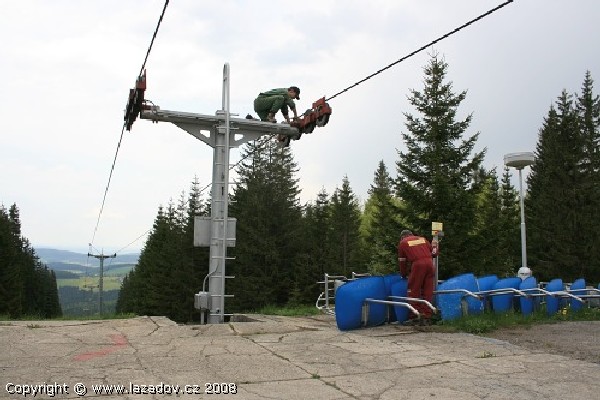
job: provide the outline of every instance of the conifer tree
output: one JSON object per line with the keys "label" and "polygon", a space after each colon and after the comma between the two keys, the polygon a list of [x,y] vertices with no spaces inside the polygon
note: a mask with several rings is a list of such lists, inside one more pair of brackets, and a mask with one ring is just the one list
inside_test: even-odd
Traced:
{"label": "conifer tree", "polygon": [[202,286],[205,278],[209,271],[209,247],[194,247],[194,221],[196,217],[209,216],[207,208],[204,204],[199,182],[197,177],[194,177],[188,197],[187,206],[187,214],[183,232],[183,241],[182,245],[184,249],[182,263],[183,267],[179,274],[178,279],[185,283],[182,294],[181,304],[186,313],[185,320],[200,320],[199,311],[194,308],[194,294],[202,290]]}
{"label": "conifer tree", "polygon": [[582,87],[582,93],[576,97],[564,91],[550,110],[541,129],[536,150],[536,162],[528,179],[527,217],[528,221],[528,254],[534,269],[545,279],[560,277],[566,280],[572,280],[582,277],[592,281],[600,279],[600,267],[598,259],[600,247],[593,233],[600,217],[600,164],[599,160],[600,148],[600,108],[598,96],[594,96],[592,75],[587,71]]}
{"label": "conifer tree", "polygon": [[260,140],[247,144],[242,154],[244,161],[238,168],[239,180],[235,187],[230,208],[230,216],[237,218],[237,234],[236,247],[230,251],[237,259],[228,267],[235,279],[227,282],[235,297],[230,303],[234,310],[243,310],[256,309],[269,304],[282,305],[288,303],[293,287],[294,267],[301,247],[302,215],[298,197],[300,193],[295,176],[297,169],[289,148],[280,149],[273,140]]}
{"label": "conifer tree", "polygon": [[324,187],[318,194],[314,204],[310,203],[305,206],[303,216],[301,248],[294,266],[294,285],[290,302],[297,304],[313,304],[322,289],[316,283],[324,279],[324,274],[331,271],[329,242],[330,238],[329,213],[329,197]]}
{"label": "conifer tree", "polygon": [[505,165],[502,177],[500,189],[501,211],[501,220],[499,244],[503,251],[503,259],[500,259],[498,264],[503,271],[514,271],[520,264],[520,221],[519,194],[511,183],[511,174],[509,168]]}
{"label": "conifer tree", "polygon": [[307,220],[310,229],[306,238],[307,242],[312,241],[311,249],[314,250],[314,259],[320,267],[320,276],[323,277],[325,273],[332,270],[333,266],[331,259],[331,227],[330,223],[331,219],[331,204],[329,196],[324,187],[317,195],[316,203],[312,209],[312,219],[307,215]]}
{"label": "conifer tree", "polygon": [[46,306],[45,313],[49,318],[62,316],[62,310],[60,305],[60,301],[58,292],[58,288],[55,271],[49,269],[47,276],[48,282],[46,286],[48,289],[46,297],[45,306]]}
{"label": "conifer tree", "polygon": [[19,316],[21,312],[19,288],[20,280],[19,268],[17,263],[18,251],[11,228],[11,222],[7,210],[2,206],[0,206],[0,314],[6,315]]}
{"label": "conifer tree", "polygon": [[353,272],[364,272],[368,269],[363,245],[360,234],[361,218],[361,211],[357,200],[351,187],[347,175],[342,179],[342,187],[336,189],[331,198],[331,231],[330,241],[331,255],[334,269],[331,274],[338,275],[348,276]]}
{"label": "conifer tree", "polygon": [[474,230],[471,241],[477,251],[469,261],[472,272],[479,276],[487,274],[495,274],[499,276],[513,276],[516,271],[515,267],[518,261],[515,245],[515,235],[519,235],[519,224],[516,218],[518,211],[514,206],[515,198],[505,207],[504,202],[509,200],[510,192],[514,196],[514,189],[510,186],[509,175],[500,188],[495,168],[485,173],[482,188],[478,198],[478,205]]}
{"label": "conifer tree", "polygon": [[452,90],[452,84],[445,82],[448,65],[435,54],[424,69],[425,75],[425,86],[422,92],[411,90],[410,102],[423,117],[417,117],[405,112],[407,132],[402,134],[407,150],[399,153],[397,168],[396,195],[400,197],[405,207],[401,209],[401,215],[405,220],[408,228],[424,235],[430,232],[431,222],[443,222],[445,232],[440,263],[440,279],[470,269],[467,260],[475,253],[469,235],[472,230],[474,222],[478,187],[474,182],[473,177],[479,170],[486,150],[473,153],[478,134],[463,138],[471,122],[472,116],[468,116],[462,121],[456,119],[457,109],[466,96],[466,91],[456,94]]}
{"label": "conifer tree", "polygon": [[0,207],[0,314],[4,314],[16,319],[25,315],[43,318],[51,318],[61,314],[55,276],[38,258],[28,239],[22,236],[20,214],[15,203],[7,211],[4,207]]}
{"label": "conifer tree", "polygon": [[570,280],[579,277],[582,272],[584,254],[581,237],[584,216],[581,212],[583,176],[581,166],[583,155],[583,144],[578,115],[574,108],[572,96],[564,90],[556,103],[556,108],[551,108],[542,128],[536,150],[536,162],[531,168],[531,173],[528,179],[527,218],[528,240],[528,262],[543,280],[559,277]]}
{"label": "conifer tree", "polygon": [[162,206],[160,207],[151,232],[141,252],[137,266],[128,276],[122,287],[120,295],[124,297],[119,303],[119,312],[131,312],[143,315],[168,315],[170,306],[169,296],[171,292],[169,288],[170,278],[170,257],[177,241],[173,239],[171,222],[174,215],[172,203],[165,212]]}
{"label": "conifer tree", "polygon": [[367,213],[367,206],[370,211],[369,221],[366,231],[366,240],[368,244],[369,262],[369,272],[377,274],[386,274],[393,273],[398,271],[397,260],[397,245],[401,229],[401,225],[397,218],[398,211],[398,207],[395,202],[393,187],[393,180],[390,176],[383,160],[381,160],[374,175],[374,181],[369,190],[369,197],[365,211],[365,217]]}
{"label": "conifer tree", "polygon": [[115,307],[115,311],[117,314],[134,312],[136,308],[134,302],[135,297],[134,288],[132,284],[135,280],[135,269],[130,270],[122,281],[119,293],[116,303]]}
{"label": "conifer tree", "polygon": [[[593,81],[590,71],[587,70],[580,94],[577,98],[575,106],[579,115],[583,146],[583,157],[581,161],[582,177],[582,182],[579,202],[580,210],[583,215],[582,222],[582,232],[591,233],[597,229],[597,221],[600,221],[600,97],[593,94]],[[600,281],[600,246],[599,241],[594,239],[593,235],[584,235],[582,246],[583,258],[580,275],[594,281]]]}

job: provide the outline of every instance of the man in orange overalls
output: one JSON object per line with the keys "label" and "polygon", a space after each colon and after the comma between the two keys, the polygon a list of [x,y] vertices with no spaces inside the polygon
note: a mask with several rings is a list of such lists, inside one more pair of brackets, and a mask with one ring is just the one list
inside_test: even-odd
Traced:
{"label": "man in orange overalls", "polygon": [[[433,299],[434,279],[435,273],[432,258],[437,256],[437,249],[433,249],[431,243],[423,237],[414,235],[410,230],[402,230],[400,237],[400,241],[397,247],[398,259],[401,277],[405,278],[408,274],[408,284],[407,297],[420,298],[432,303]],[[417,322],[427,325],[431,323],[432,310],[424,304],[420,303],[413,303],[412,305],[419,313],[421,317],[421,322],[413,314],[410,320],[405,323],[408,325],[413,325]],[[408,263],[410,263],[410,274],[409,267]]]}

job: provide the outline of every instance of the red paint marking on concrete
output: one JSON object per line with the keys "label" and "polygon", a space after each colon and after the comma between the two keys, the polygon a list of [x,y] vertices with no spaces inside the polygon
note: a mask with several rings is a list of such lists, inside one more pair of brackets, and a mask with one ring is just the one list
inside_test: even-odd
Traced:
{"label": "red paint marking on concrete", "polygon": [[98,350],[84,353],[74,356],[73,359],[75,361],[87,361],[94,358],[99,357],[105,356],[111,353],[120,349],[128,344],[127,338],[122,334],[112,334],[110,335],[113,345],[109,347],[102,348]]}
{"label": "red paint marking on concrete", "polygon": [[128,345],[128,341],[124,334],[111,334],[110,336],[115,346],[119,346],[119,347]]}

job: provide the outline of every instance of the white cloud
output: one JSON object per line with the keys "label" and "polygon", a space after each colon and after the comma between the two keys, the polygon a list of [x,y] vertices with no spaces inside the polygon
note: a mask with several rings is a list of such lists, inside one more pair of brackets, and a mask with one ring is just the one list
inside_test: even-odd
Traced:
{"label": "white cloud", "polygon": [[[65,248],[84,248],[91,238],[120,133],[127,96],[141,66],[165,1],[116,0],[93,2],[23,0],[3,3],[0,18],[0,134],[0,201],[6,205],[16,202],[21,210],[24,234],[35,244]],[[411,2],[376,0],[371,2],[331,0],[301,4],[225,0],[213,3],[184,0],[170,3],[148,60],[148,97],[164,109],[212,114],[221,106],[221,75],[224,62],[229,62],[232,70],[231,109],[243,116],[252,110],[252,100],[259,91],[294,84],[302,88],[300,111],[322,96],[334,94],[500,3],[476,0]],[[456,91],[469,91],[459,112],[475,116],[468,134],[481,133],[477,148],[487,147],[486,165],[501,167],[504,153],[533,150],[545,114],[562,89],[578,92],[587,69],[597,78],[600,74],[600,55],[594,50],[595,26],[600,4],[592,0],[573,3],[535,0],[514,3],[434,46],[449,64],[449,76]],[[414,113],[406,99],[410,89],[421,90],[428,54],[424,51],[332,100],[333,114],[329,124],[293,144],[304,202],[315,198],[323,186],[331,194],[346,174],[355,193],[364,200],[379,161],[383,159],[391,174],[395,176],[396,149],[403,149],[404,112]],[[119,249],[151,227],[159,206],[187,191],[195,174],[203,187],[211,180],[212,149],[170,124],[137,120],[131,132],[125,132],[95,243],[107,249]],[[232,163],[239,159],[238,149],[231,151]]]}

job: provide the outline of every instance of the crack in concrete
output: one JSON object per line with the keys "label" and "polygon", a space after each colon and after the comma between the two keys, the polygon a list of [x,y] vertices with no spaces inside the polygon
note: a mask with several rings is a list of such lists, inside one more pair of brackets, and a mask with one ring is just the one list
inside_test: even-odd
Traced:
{"label": "crack in concrete", "polygon": [[155,328],[149,333],[145,336],[150,336],[152,335],[160,329],[160,325],[151,317],[148,317],[148,318],[155,326]]}
{"label": "crack in concrete", "polygon": [[[314,374],[310,372],[306,369],[301,366],[294,363],[288,358],[279,354],[274,350],[271,349],[260,343],[256,342],[253,338],[244,336],[243,337],[248,340],[254,344],[259,346],[274,356],[279,358],[289,363],[295,367],[301,370],[314,379],[318,379],[322,383],[335,389],[341,393],[353,399],[360,399],[351,393],[345,391],[336,385],[326,381],[319,376]],[[304,378],[297,379],[293,379],[277,380],[271,379],[268,381],[293,381],[304,380]],[[280,337],[278,342],[280,342],[289,334],[285,334]],[[248,383],[253,383],[251,382],[245,382]]]}

